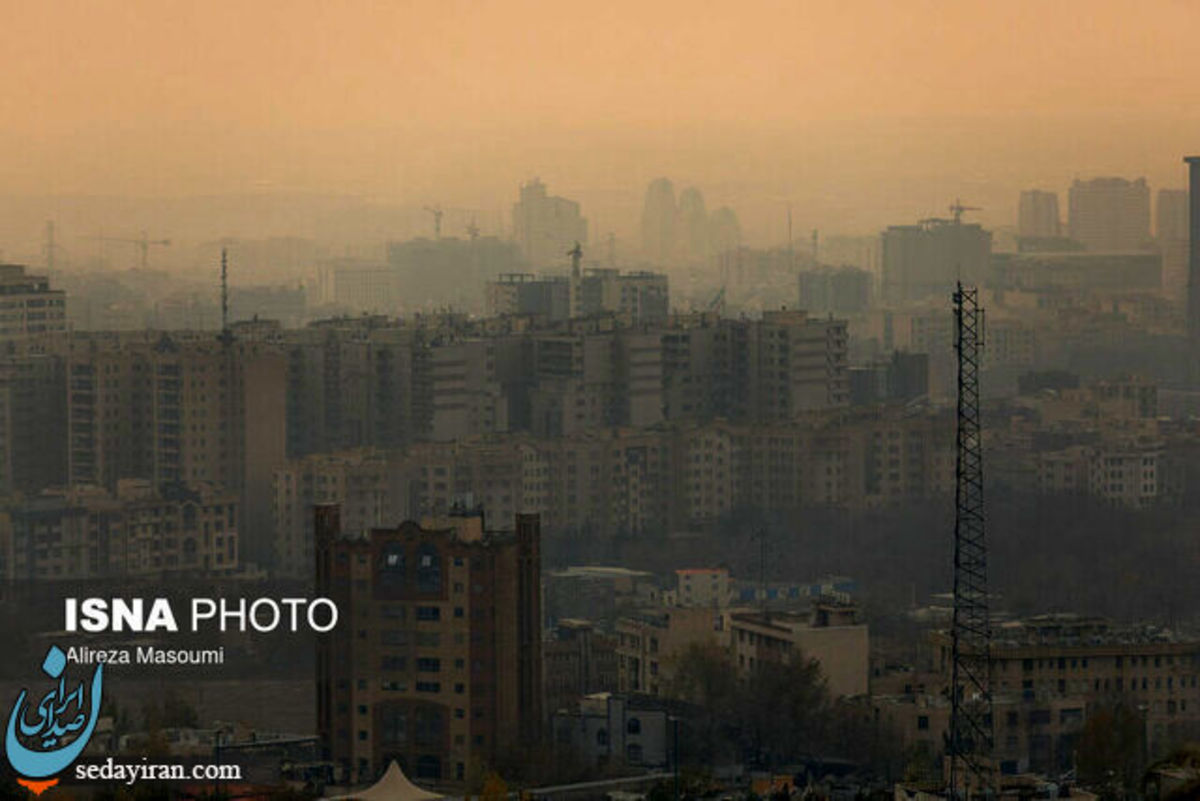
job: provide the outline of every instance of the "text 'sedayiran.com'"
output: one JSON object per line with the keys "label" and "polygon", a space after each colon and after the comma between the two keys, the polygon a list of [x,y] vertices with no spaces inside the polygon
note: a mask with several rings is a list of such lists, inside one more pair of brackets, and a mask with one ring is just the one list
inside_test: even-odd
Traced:
{"label": "text 'sedayiran.com'", "polygon": [[106,762],[98,764],[77,764],[74,769],[74,779],[84,781],[116,781],[131,785],[141,781],[239,781],[242,777],[240,764],[200,764],[189,766],[178,764],[122,763],[109,758]]}

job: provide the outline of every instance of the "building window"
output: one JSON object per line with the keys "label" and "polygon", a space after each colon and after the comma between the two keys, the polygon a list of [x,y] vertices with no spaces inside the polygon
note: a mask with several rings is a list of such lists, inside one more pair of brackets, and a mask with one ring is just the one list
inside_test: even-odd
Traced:
{"label": "building window", "polygon": [[422,621],[436,621],[440,620],[440,608],[435,606],[421,606],[417,608],[417,620]]}
{"label": "building window", "polygon": [[403,708],[388,703],[383,707],[380,717],[380,726],[379,731],[383,746],[394,746],[403,745],[407,738],[407,720]]}
{"label": "building window", "polygon": [[385,573],[397,574],[402,576],[405,569],[405,556],[403,546],[398,543],[392,543],[385,547],[383,555],[382,566]]}
{"label": "building window", "polygon": [[441,778],[441,761],[439,757],[429,754],[418,757],[416,765],[416,777],[422,779],[429,779],[436,780]]}
{"label": "building window", "polygon": [[381,643],[386,646],[403,646],[408,644],[408,631],[400,629],[386,629],[381,632]]}
{"label": "building window", "polygon": [[436,547],[430,544],[424,544],[418,550],[417,583],[417,590],[423,593],[434,593],[441,591],[441,574],[440,559]]}
{"label": "building window", "polygon": [[596,742],[598,746],[608,746],[609,742],[609,737],[606,729],[599,729],[596,733]]}
{"label": "building window", "polygon": [[641,724],[640,719],[635,717],[636,718],[630,718],[627,723],[627,733],[634,735],[641,733]]}
{"label": "building window", "polygon": [[918,730],[928,730],[929,726],[929,719],[927,715],[922,715],[917,717],[917,726]]}
{"label": "building window", "polygon": [[641,764],[643,757],[643,750],[641,744],[632,743],[627,746],[626,752],[627,760],[630,764],[636,765]]}
{"label": "building window", "polygon": [[431,672],[433,673],[440,672],[440,659],[436,658],[417,658],[417,668],[418,672]]}
{"label": "building window", "polygon": [[414,741],[417,746],[430,747],[442,746],[445,727],[441,707],[424,706],[418,708],[414,713]]}

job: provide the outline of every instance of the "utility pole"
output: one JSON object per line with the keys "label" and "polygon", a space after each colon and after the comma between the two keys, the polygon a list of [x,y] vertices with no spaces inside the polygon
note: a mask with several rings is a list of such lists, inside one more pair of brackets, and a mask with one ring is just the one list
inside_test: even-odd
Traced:
{"label": "utility pole", "polygon": [[987,560],[983,489],[979,371],[983,341],[983,312],[978,306],[978,288],[964,288],[960,282],[954,295],[956,329],[955,342],[958,361],[956,503],[954,538],[954,571],[952,641],[951,716],[946,755],[950,761],[948,797],[995,796],[995,774],[991,759],[993,740],[990,645],[991,636],[987,582]]}

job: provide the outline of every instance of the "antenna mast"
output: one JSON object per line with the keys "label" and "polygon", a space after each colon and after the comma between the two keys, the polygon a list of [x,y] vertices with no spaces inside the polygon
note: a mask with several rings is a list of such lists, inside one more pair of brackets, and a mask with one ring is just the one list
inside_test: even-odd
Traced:
{"label": "antenna mast", "polygon": [[232,336],[229,324],[228,283],[228,271],[227,248],[222,247],[221,254],[221,328],[220,340],[227,345],[232,342]]}
{"label": "antenna mast", "polygon": [[951,716],[946,753],[949,763],[949,797],[995,796],[995,777],[991,760],[993,736],[990,647],[991,633],[988,603],[979,388],[980,361],[983,336],[983,313],[978,306],[978,288],[964,288],[960,281],[954,294],[958,374],[956,495],[952,644]]}

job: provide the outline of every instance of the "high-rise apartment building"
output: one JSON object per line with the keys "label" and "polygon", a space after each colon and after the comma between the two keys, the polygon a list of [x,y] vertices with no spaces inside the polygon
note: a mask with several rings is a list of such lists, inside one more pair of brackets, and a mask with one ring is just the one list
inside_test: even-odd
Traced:
{"label": "high-rise apartment building", "polygon": [[949,297],[958,281],[968,285],[981,283],[987,276],[991,257],[992,235],[979,225],[947,220],[928,220],[914,226],[891,226],[881,235],[882,255],[882,290],[884,299],[894,304],[932,297]]}
{"label": "high-rise apartment building", "polygon": [[24,266],[12,264],[0,264],[0,342],[19,338],[66,331],[66,293],[62,290],[50,289],[48,277],[28,275]]}
{"label": "high-rise apartment building", "polygon": [[1189,246],[1188,253],[1187,288],[1187,314],[1188,334],[1194,344],[1200,340],[1200,157],[1193,156],[1184,158],[1189,170],[1188,190],[1189,194],[1188,215]]}
{"label": "high-rise apartment building", "polygon": [[751,406],[757,419],[763,421],[792,419],[811,411],[849,406],[848,335],[845,320],[814,318],[802,311],[765,311],[761,320],[752,322],[751,368],[753,377],[751,384]]}
{"label": "high-rise apartment building", "polygon": [[68,480],[72,485],[91,484],[114,490],[122,478],[148,479],[153,485],[209,483],[240,494],[241,530],[256,533],[242,538],[244,560],[257,561],[270,559],[271,491],[274,470],[284,462],[286,438],[286,365],[283,355],[270,344],[251,342],[220,343],[214,339],[181,341],[168,336],[131,335],[126,337],[82,336],[72,338],[67,357]]}
{"label": "high-rise apartment building", "polygon": [[402,447],[427,435],[431,423],[432,409],[429,388],[429,352],[422,330],[393,324],[379,317],[328,321],[291,332],[277,345],[287,358],[287,453],[291,456],[369,446]]}
{"label": "high-rise apartment building", "polygon": [[1058,198],[1057,193],[1040,190],[1026,190],[1021,192],[1018,211],[1018,235],[1024,239],[1053,239],[1061,236],[1061,225]]}
{"label": "high-rise apartment building", "polygon": [[571,311],[570,306],[571,284],[567,276],[547,276],[541,277],[528,273],[503,273],[495,280],[487,282],[487,311],[490,316],[517,315],[528,315],[537,316],[547,321],[561,321],[569,318]]}
{"label": "high-rise apartment building", "polygon": [[1143,177],[1133,181],[1111,176],[1087,181],[1075,180],[1069,191],[1068,234],[1070,238],[1084,245],[1088,250],[1113,252],[1145,250],[1150,242],[1150,189]]}
{"label": "high-rise apartment building", "polygon": [[312,508],[317,505],[338,504],[341,510],[342,531],[348,535],[364,535],[373,528],[386,526],[413,516],[408,507],[409,497],[408,474],[397,466],[396,459],[376,450],[360,449],[338,453],[311,455],[290,461],[275,472],[272,505],[275,559],[275,575],[305,581],[313,575],[314,534]]}
{"label": "high-rise apartment building", "polygon": [[[565,263],[565,252],[572,248],[575,240],[586,241],[586,221],[578,216],[578,204],[559,198],[546,198],[543,186],[541,193],[533,192],[528,200],[516,205],[522,215],[515,244],[490,235],[464,239],[450,236],[435,240],[422,238],[401,242],[389,242],[387,247],[388,267],[393,271],[398,291],[402,293],[402,307],[407,311],[448,305],[473,312],[482,311],[484,299],[480,293],[480,286],[502,273],[512,273],[523,269],[522,257],[537,266]],[[527,242],[536,252],[523,250]]]}
{"label": "high-rise apartment building", "polygon": [[1162,189],[1157,192],[1155,237],[1162,256],[1163,290],[1172,298],[1182,298],[1186,295],[1189,237],[1188,214],[1188,191],[1175,189]]}
{"label": "high-rise apartment building", "polygon": [[703,194],[696,187],[689,187],[680,192],[678,208],[678,234],[681,255],[694,263],[706,259],[710,252],[709,219]]}
{"label": "high-rise apartment building", "polygon": [[482,512],[465,512],[440,520],[374,529],[365,537],[341,537],[337,506],[316,507],[317,592],[338,604],[341,622],[318,645],[318,725],[324,751],[346,781],[365,781],[377,775],[394,759],[407,774],[427,785],[459,790],[501,759],[538,743],[544,727],[542,673],[539,517],[518,514],[513,532],[487,531]]}
{"label": "high-rise apartment building", "polygon": [[666,320],[669,310],[669,298],[668,279],[665,274],[646,271],[622,273],[615,269],[603,268],[588,268],[579,279],[574,279],[572,317],[581,317],[609,313],[620,315],[635,324],[659,324]]}
{"label": "high-rise apartment building", "polygon": [[813,314],[856,314],[866,311],[869,305],[871,292],[871,275],[866,271],[851,267],[826,268],[804,271],[799,274],[799,307]]}
{"label": "high-rise apartment building", "polygon": [[40,352],[41,348],[32,348],[22,353],[9,355],[0,365],[0,494],[7,494],[17,490],[28,493],[36,492],[46,487],[64,485],[67,478],[67,398],[65,362],[57,352]]}
{"label": "high-rise apartment building", "polygon": [[545,184],[536,178],[520,187],[519,201],[513,207],[513,223],[514,237],[524,258],[535,267],[542,267],[565,264],[568,259],[567,253],[578,243],[585,244],[588,238],[587,220],[581,216],[579,203],[561,197],[548,195]]}
{"label": "high-rise apartment building", "polygon": [[675,251],[677,220],[679,213],[676,203],[673,183],[668,178],[660,178],[653,181],[648,185],[645,197],[641,222],[642,249],[644,254],[657,264],[666,263]]}

